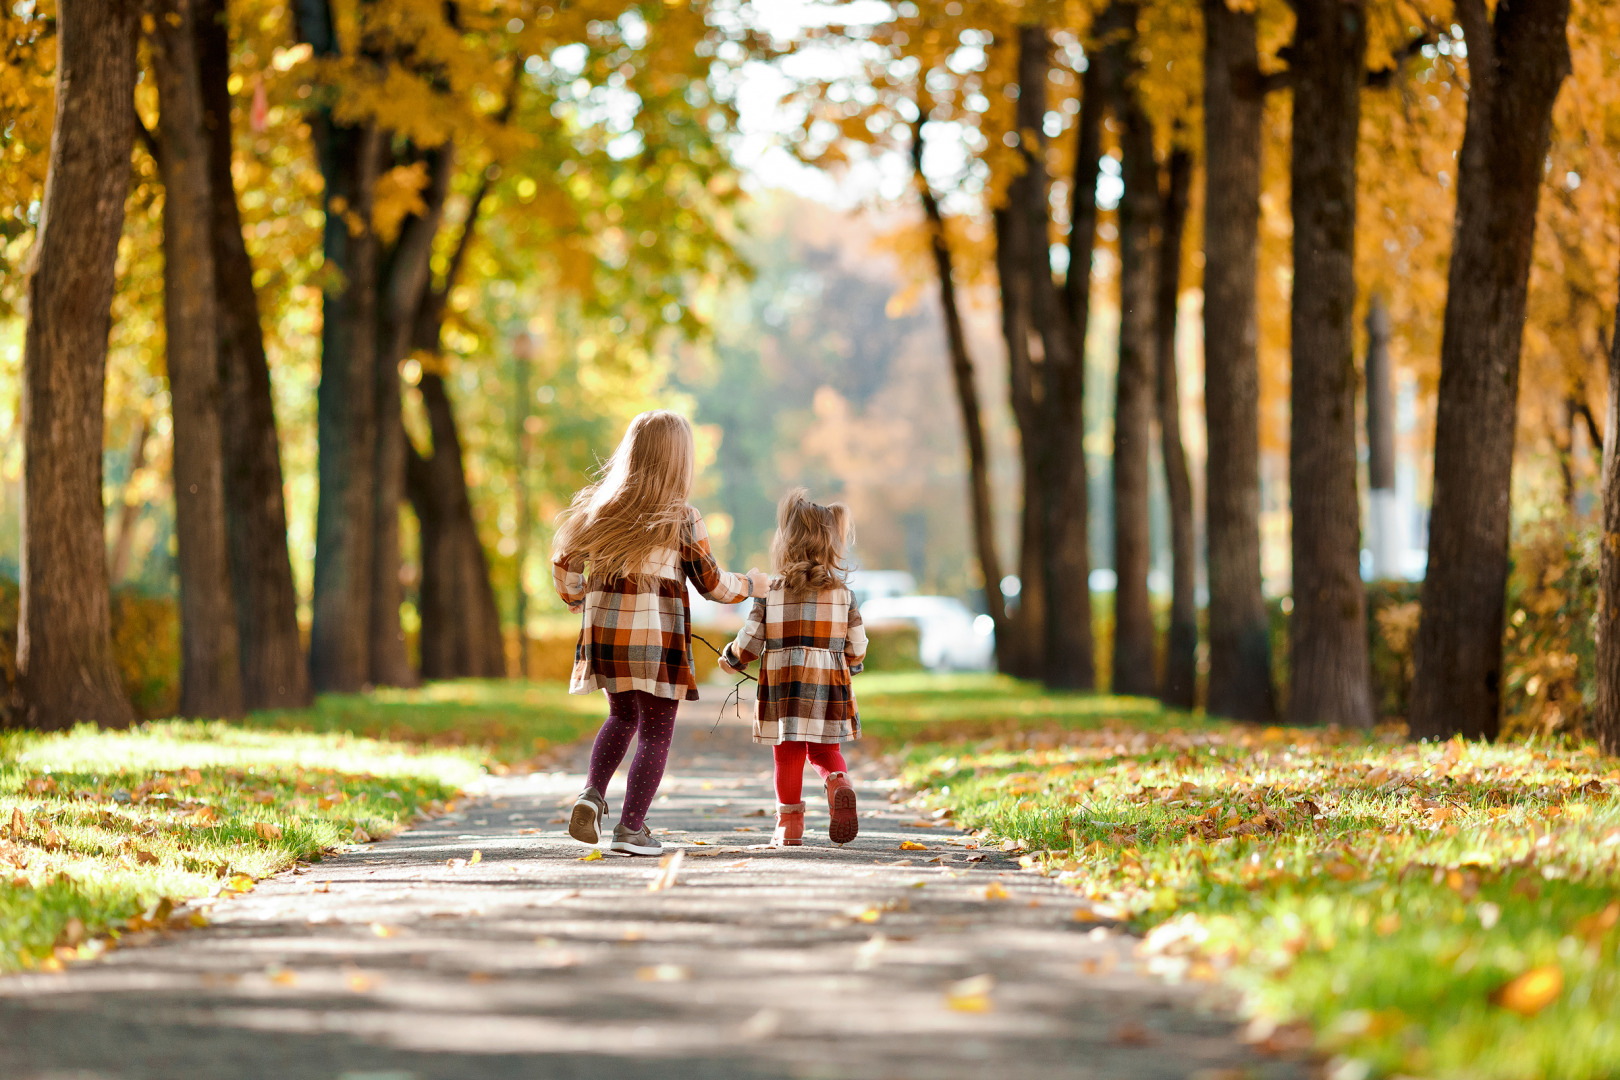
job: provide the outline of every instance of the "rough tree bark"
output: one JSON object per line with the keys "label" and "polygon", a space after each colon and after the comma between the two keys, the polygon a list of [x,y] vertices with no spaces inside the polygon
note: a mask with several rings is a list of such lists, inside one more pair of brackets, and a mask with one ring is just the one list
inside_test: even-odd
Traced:
{"label": "rough tree bark", "polygon": [[1192,709],[1196,702],[1197,632],[1196,591],[1197,556],[1193,491],[1182,434],[1178,376],[1175,350],[1183,239],[1193,171],[1192,154],[1179,144],[1171,150],[1166,167],[1166,186],[1161,208],[1155,323],[1156,341],[1156,402],[1169,507],[1172,561],[1172,592],[1164,669],[1158,695],[1169,706]]}
{"label": "rough tree bark", "polygon": [[[433,364],[425,364],[420,389],[432,440],[431,453],[425,456],[406,440],[406,489],[419,523],[421,555],[420,602],[421,627],[420,643],[422,675],[429,678],[498,677],[506,673],[500,617],[486,556],[472,512],[456,421],[443,379]],[[428,357],[442,357],[442,329],[447,299],[458,278],[491,185],[489,171],[471,198],[461,233],[441,281],[427,289],[417,308],[413,334],[414,348]]]}
{"label": "rough tree bark", "polygon": [[1155,250],[1160,201],[1153,128],[1128,79],[1133,67],[1121,44],[1114,66],[1116,114],[1119,118],[1123,191],[1119,205],[1120,295],[1121,318],[1118,345],[1113,453],[1115,602],[1112,689],[1117,694],[1151,695],[1155,692],[1154,629],[1147,579],[1151,560],[1149,495],[1150,449],[1155,408],[1156,290]]}
{"label": "rough tree bark", "polygon": [[1413,738],[1494,737],[1499,725],[1502,663],[1501,636],[1508,562],[1510,498],[1521,341],[1536,212],[1555,99],[1570,66],[1566,27],[1570,0],[1520,0],[1496,5],[1494,20],[1482,0],[1458,0],[1456,11],[1467,45],[1470,80],[1467,120],[1458,163],[1458,198],[1442,340],[1428,567],[1423,594],[1409,722]]}
{"label": "rough tree bark", "polygon": [[1620,755],[1620,300],[1617,300],[1613,335],[1611,339],[1608,372],[1608,402],[1603,432],[1603,537],[1600,554],[1600,577],[1597,613],[1596,703],[1593,725],[1601,749],[1608,755]]}
{"label": "rough tree bark", "polygon": [[959,310],[953,274],[953,262],[941,209],[922,168],[924,144],[922,133],[927,114],[919,102],[919,118],[913,125],[911,154],[914,176],[924,210],[936,272],[954,388],[958,402],[969,465],[968,488],[974,543],[984,585],[986,607],[994,623],[999,667],[1008,629],[1005,602],[1000,589],[1001,569],[995,542],[993,508],[988,475],[988,463],[978,391]]}
{"label": "rough tree bark", "polygon": [[[364,688],[370,673],[369,630],[373,551],[374,462],[376,439],[376,304],[377,243],[371,227],[372,198],[384,148],[383,134],[370,125],[354,126],[339,123],[324,104],[311,115],[318,161],[325,183],[324,253],[326,262],[341,275],[341,286],[323,295],[322,374],[317,397],[318,496],[310,664],[316,690],[353,692]],[[301,0],[294,6],[299,36],[319,56],[341,55],[336,26],[328,0]]]}
{"label": "rough tree bark", "polygon": [[220,374],[215,309],[214,266],[210,240],[210,181],[195,33],[193,0],[163,0],[158,5],[149,40],[160,105],[159,156],[164,187],[164,294],[166,354],[173,420],[172,478],[176,504],[182,657],[179,709],[183,716],[232,717],[244,712],[235,604],[229,565],[225,497]]}
{"label": "rough tree bark", "polygon": [[1205,392],[1208,439],[1206,498],[1207,558],[1209,586],[1209,677],[1206,707],[1211,714],[1268,723],[1276,716],[1267,617],[1261,589],[1259,527],[1258,377],[1256,290],[1259,214],[1262,81],[1259,69],[1254,12],[1229,10],[1226,0],[1205,0],[1206,51],[1205,68]]}
{"label": "rough tree bark", "polygon": [[59,0],[57,7],[58,58],[55,126],[30,278],[21,403],[24,447],[21,585],[17,661],[25,726],[55,731],[82,722],[124,727],[135,719],[112,659],[102,483],[104,382],[117,249],[123,221],[136,119],[133,105],[139,6],[131,0]]}
{"label": "rough tree bark", "polygon": [[1046,633],[1045,540],[1043,489],[1047,471],[1040,423],[1036,410],[1037,394],[1031,352],[1031,329],[1028,280],[1023,221],[1010,207],[995,211],[996,257],[1002,308],[1002,331],[1008,354],[1010,400],[1019,429],[1022,478],[1018,572],[1020,587],[1010,624],[1009,640],[1001,655],[1005,670],[1022,678],[1040,677]]}
{"label": "rough tree bark", "polygon": [[1359,0],[1297,0],[1294,54],[1290,64],[1294,89],[1291,170],[1294,275],[1291,308],[1291,402],[1290,481],[1292,524],[1293,609],[1289,625],[1291,670],[1288,716],[1293,723],[1369,728],[1374,720],[1365,618],[1365,592],[1359,572],[1360,508],[1357,486],[1356,377],[1353,347],[1355,297],[1354,254],[1358,127],[1367,38],[1365,13]]}
{"label": "rough tree bark", "polygon": [[198,0],[196,35],[206,131],[211,202],[210,235],[214,266],[218,352],[222,402],[225,491],[231,579],[235,598],[244,704],[250,709],[303,707],[312,700],[308,666],[297,620],[297,600],[287,545],[287,521],[278,436],[252,266],[243,237],[233,180],[229,45],[224,0]]}
{"label": "rough tree bark", "polygon": [[442,221],[454,157],[450,145],[424,151],[430,182],[423,194],[424,213],[408,216],[380,268],[376,381],[377,440],[375,450],[375,492],[373,510],[373,558],[369,624],[370,681],[377,685],[412,686],[418,679],[410,665],[400,615],[403,592],[401,584],[400,514],[406,497],[406,438],[402,416],[402,394],[399,366],[412,349],[416,317],[430,285],[430,255]]}
{"label": "rough tree bark", "polygon": [[[1047,563],[1047,610],[1066,612],[1065,617],[1048,621],[1046,640],[1046,680],[1050,685],[1072,689],[1094,689],[1096,680],[1094,635],[1090,588],[1089,477],[1084,446],[1085,343],[1089,328],[1091,272],[1096,234],[1096,191],[1101,153],[1101,129],[1108,96],[1103,65],[1096,61],[1083,76],[1072,181],[1068,268],[1061,296],[1061,318],[1065,319],[1067,352],[1051,360],[1046,370],[1047,419],[1042,426],[1049,441],[1052,471],[1047,530],[1050,540]],[[1114,16],[1106,14],[1102,20],[1105,30]]]}

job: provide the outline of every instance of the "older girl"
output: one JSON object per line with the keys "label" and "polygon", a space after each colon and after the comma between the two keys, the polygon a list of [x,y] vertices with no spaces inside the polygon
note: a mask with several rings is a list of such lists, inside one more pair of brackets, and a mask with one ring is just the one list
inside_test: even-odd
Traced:
{"label": "older girl", "polygon": [[691,427],[685,417],[662,409],[637,415],[613,455],[601,480],[576,494],[555,537],[552,574],[558,595],[584,619],[570,685],[572,694],[606,691],[610,712],[594,743],[586,786],[573,807],[569,834],[584,843],[598,844],[601,824],[609,810],[604,794],[634,735],[638,741],[611,850],[640,855],[659,855],[662,844],[652,838],[644,820],[663,776],[679,699],[698,697],[691,661],[691,624],[686,581],[711,600],[728,604],[764,594],[768,579],[755,569],[746,577],[719,569],[713,557],[702,517],[688,502],[693,483],[695,452]]}
{"label": "older girl", "polygon": [[858,738],[861,730],[850,677],[861,670],[868,644],[856,601],[844,583],[845,555],[854,535],[849,510],[841,504],[820,505],[811,501],[803,489],[792,490],[781,500],[771,554],[778,575],[771,579],[767,596],[755,602],[741,634],[722,651],[721,666],[734,674],[761,657],[753,739],[773,746],[778,814],[773,844],[801,845],[804,825],[803,774],[806,758],[824,780],[830,813],[829,838],[840,845],[854,839],[858,831],[857,800],[838,744]]}

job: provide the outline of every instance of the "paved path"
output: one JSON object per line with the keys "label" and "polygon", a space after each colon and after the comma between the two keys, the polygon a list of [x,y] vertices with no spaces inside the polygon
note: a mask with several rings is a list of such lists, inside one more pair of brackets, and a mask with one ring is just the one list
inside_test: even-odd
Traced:
{"label": "paved path", "polygon": [[[1072,895],[996,853],[972,863],[958,832],[915,824],[915,813],[891,806],[875,764],[854,767],[864,810],[859,840],[839,850],[825,842],[826,808],[813,802],[804,849],[760,850],[772,827],[768,753],[749,744],[746,726],[728,722],[710,734],[716,703],[685,706],[669,774],[649,822],[688,847],[674,887],[650,891],[659,862],[616,856],[581,862],[585,850],[567,838],[563,817],[581,782],[577,772],[492,779],[482,799],[398,837],[263,883],[252,894],[216,907],[209,929],[173,934],[60,974],[0,978],[0,1078],[7,1080],[483,1080],[487,1078],[871,1078],[900,1078],[1305,1077],[1302,1065],[1256,1056],[1237,1039],[1235,1023],[1203,998],[1209,988],[1171,987],[1134,970],[1131,937],[1075,920]],[[928,851],[899,851],[904,838],[927,844]]]}

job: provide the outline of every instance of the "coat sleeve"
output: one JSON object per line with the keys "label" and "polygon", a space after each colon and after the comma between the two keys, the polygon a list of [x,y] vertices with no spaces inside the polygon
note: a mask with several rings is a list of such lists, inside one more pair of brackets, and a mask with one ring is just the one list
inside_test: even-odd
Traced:
{"label": "coat sleeve", "polygon": [[735,640],[722,649],[722,655],[733,668],[742,669],[762,656],[765,650],[768,600],[760,597],[752,604],[747,621]]}
{"label": "coat sleeve", "polygon": [[689,525],[683,530],[681,558],[684,573],[703,596],[717,603],[734,604],[750,597],[750,584],[746,577],[720,569],[712,553],[705,524],[701,515],[695,508],[689,508]]}
{"label": "coat sleeve", "polygon": [[578,604],[585,599],[586,591],[584,574],[585,560],[582,555],[570,555],[554,551],[552,563],[553,583],[558,596],[568,605]]}
{"label": "coat sleeve", "polygon": [[849,672],[853,675],[862,671],[868,648],[868,640],[861,614],[854,596],[850,595],[849,600],[844,653]]}

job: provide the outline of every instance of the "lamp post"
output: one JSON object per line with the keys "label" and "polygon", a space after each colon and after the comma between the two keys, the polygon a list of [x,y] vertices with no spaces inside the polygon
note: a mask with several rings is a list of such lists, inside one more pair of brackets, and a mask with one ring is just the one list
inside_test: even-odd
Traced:
{"label": "lamp post", "polygon": [[527,331],[516,334],[512,343],[516,397],[513,413],[514,485],[516,501],[516,613],[519,675],[527,680],[530,674],[527,628],[527,613],[526,566],[531,538],[528,490],[528,463],[532,448],[532,435],[528,429],[532,398],[531,384],[532,364],[537,345],[535,338]]}

